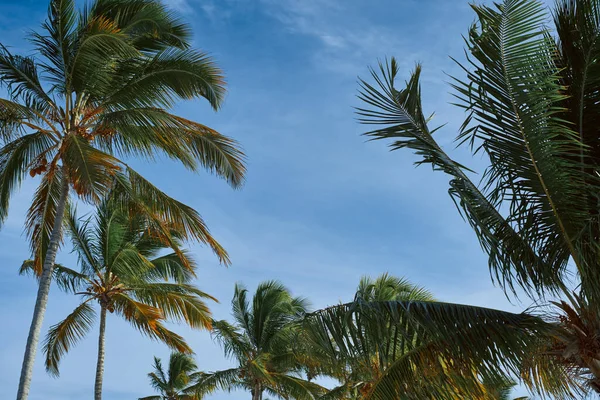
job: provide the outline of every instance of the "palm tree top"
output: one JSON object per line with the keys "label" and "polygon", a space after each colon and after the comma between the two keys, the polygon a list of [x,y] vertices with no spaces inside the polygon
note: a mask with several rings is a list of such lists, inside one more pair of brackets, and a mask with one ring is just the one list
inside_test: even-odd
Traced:
{"label": "palm tree top", "polygon": [[[96,0],[78,11],[74,0],[51,0],[47,17],[41,31],[30,34],[35,56],[13,55],[6,46],[0,45],[0,84],[8,90],[8,98],[0,99],[0,183],[0,221],[6,219],[10,197],[26,177],[40,175],[42,179],[27,217],[27,230],[37,259],[42,258],[59,197],[62,179],[66,179],[70,188],[83,200],[96,203],[119,183],[136,192],[150,190],[144,195],[152,195],[152,187],[123,160],[137,155],[150,160],[161,154],[178,161],[191,170],[207,169],[228,181],[235,188],[243,183],[245,171],[243,153],[235,141],[202,124],[174,114],[170,111],[176,101],[203,98],[216,110],[221,106],[226,90],[222,72],[210,56],[191,47],[192,33],[189,25],[158,0]],[[182,224],[194,238],[210,245],[224,262],[228,262],[227,254],[208,232],[203,222],[192,210],[186,210],[188,221]],[[166,217],[175,217],[182,212],[181,207],[161,203],[157,196],[155,206],[161,208]]]}
{"label": "palm tree top", "polygon": [[[77,218],[76,209],[69,210],[66,227],[80,266],[80,272],[61,265],[55,266],[54,277],[60,287],[81,297],[81,304],[61,322],[51,327],[45,342],[46,366],[49,372],[58,375],[58,365],[65,353],[91,329],[96,315],[93,305],[98,304],[100,308],[123,318],[144,334],[182,352],[191,353],[191,349],[182,337],[166,328],[164,320],[181,321],[196,329],[210,329],[212,325],[211,313],[204,300],[217,300],[190,283],[195,277],[195,261],[188,252],[180,248],[177,234],[173,232],[172,241],[169,245],[154,235],[152,224],[142,215],[132,216],[109,196],[98,206],[97,211],[86,219]],[[34,264],[31,260],[22,264],[21,273],[34,271]]]}
{"label": "palm tree top", "polygon": [[151,385],[159,395],[149,396],[138,399],[140,400],[199,400],[201,397],[189,390],[189,386],[195,380],[197,375],[197,366],[194,360],[188,355],[181,353],[175,352],[170,355],[168,368],[166,373],[159,358],[154,357],[154,371],[148,374]]}

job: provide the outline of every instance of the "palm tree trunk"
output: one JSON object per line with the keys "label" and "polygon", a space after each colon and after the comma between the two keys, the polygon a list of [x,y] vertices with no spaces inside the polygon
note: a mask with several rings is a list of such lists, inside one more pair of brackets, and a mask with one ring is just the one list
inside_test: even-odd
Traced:
{"label": "palm tree trunk", "polygon": [[107,310],[105,305],[101,305],[100,324],[100,328],[98,344],[98,353],[96,373],[95,384],[95,389],[94,400],[102,400],[102,388],[104,367],[105,349],[105,339],[106,317]]}
{"label": "palm tree trunk", "polygon": [[61,239],[62,235],[62,224],[68,198],[69,187],[65,172],[62,179],[63,179],[60,197],[57,204],[55,220],[53,226],[40,280],[31,324],[27,340],[20,378],[17,396],[17,400],[26,400],[29,393],[35,358],[44,317],[47,306],[48,299],[56,257]]}
{"label": "palm tree trunk", "polygon": [[256,384],[253,389],[252,392],[252,400],[262,400],[262,389],[260,384]]}

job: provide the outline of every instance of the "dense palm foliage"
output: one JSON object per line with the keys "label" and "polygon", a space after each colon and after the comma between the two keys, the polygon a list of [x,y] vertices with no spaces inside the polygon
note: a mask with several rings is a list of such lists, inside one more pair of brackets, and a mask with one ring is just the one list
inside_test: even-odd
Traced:
{"label": "dense palm foliage", "polygon": [[[472,6],[478,18],[466,36],[467,60],[462,66],[466,77],[454,79],[453,86],[459,104],[466,112],[466,118],[458,135],[458,143],[470,145],[474,153],[484,153],[489,160],[489,167],[483,172],[479,186],[471,182],[469,169],[453,160],[437,143],[433,136],[436,131],[422,109],[419,65],[404,88],[396,88],[395,81],[399,68],[394,59],[373,72],[374,84],[362,81],[361,98],[367,105],[359,110],[363,123],[380,125],[366,135],[376,139],[392,139],[391,149],[411,148],[419,157],[418,164],[428,164],[450,176],[450,195],[474,230],[483,248],[489,256],[489,266],[495,280],[509,292],[522,288],[534,299],[542,299],[549,293],[565,298],[548,318],[561,325],[540,353],[552,356],[554,365],[561,365],[589,388],[600,391],[600,337],[598,333],[600,302],[599,269],[600,250],[599,187],[600,148],[598,119],[600,84],[600,3],[596,0],[558,0],[554,12],[555,30],[550,30],[545,6],[537,0],[505,0],[500,5]],[[568,290],[568,263],[574,266],[578,283],[576,294]]]}
{"label": "dense palm foliage", "polygon": [[195,394],[190,384],[198,379],[197,367],[193,359],[189,356],[185,354],[175,352],[170,355],[168,369],[165,373],[161,360],[155,357],[154,360],[154,371],[148,374],[151,385],[160,395],[147,396],[138,400],[200,400],[201,396]]}
{"label": "dense palm foliage", "polygon": [[235,360],[238,366],[230,369],[203,374],[196,387],[199,392],[214,390],[245,390],[251,392],[253,400],[262,400],[265,393],[281,398],[306,399],[314,399],[314,394],[325,391],[320,386],[301,378],[302,367],[293,351],[293,340],[296,336],[295,323],[306,311],[307,305],[304,299],[292,296],[284,286],[275,281],[267,281],[259,285],[250,302],[248,298],[248,290],[237,284],[232,303],[232,313],[235,323],[231,324],[226,321],[213,321],[213,336],[223,347],[225,355]]}
{"label": "dense palm foliage", "polygon": [[[162,321],[166,319],[182,321],[194,328],[211,328],[211,314],[203,299],[214,299],[189,283],[195,277],[193,260],[184,250],[176,252],[157,239],[152,226],[144,216],[131,216],[111,199],[101,203],[95,216],[82,221],[78,219],[74,212],[70,212],[67,221],[67,231],[79,260],[79,271],[57,265],[54,271],[56,281],[65,289],[81,297],[81,302],[64,320],[52,326],[46,338],[44,347],[46,370],[57,376],[60,359],[91,330],[96,314],[94,305],[98,305],[100,316],[100,327],[95,389],[95,400],[101,400],[105,352],[105,334],[108,312],[124,319],[146,336],[162,341],[177,351],[191,353],[192,351],[182,337],[166,328]],[[34,270],[34,261],[27,261],[21,270]]]}
{"label": "dense palm foliage", "polygon": [[[373,348],[369,355],[361,359],[348,357],[337,344],[332,345],[327,340],[323,342],[319,338],[328,337],[329,333],[322,330],[323,326],[315,326],[309,323],[307,332],[301,332],[296,345],[298,357],[307,368],[307,375],[312,379],[321,375],[334,378],[342,384],[329,393],[329,397],[350,398],[359,398],[368,392],[386,371],[393,359],[385,359],[385,355]],[[402,302],[419,301],[433,301],[433,296],[426,290],[412,284],[406,280],[385,274],[373,279],[365,276],[361,279],[355,295],[353,303],[357,304],[398,301]],[[343,320],[344,329],[351,327]],[[327,321],[328,325],[334,321]],[[333,309],[328,309],[326,313]],[[309,318],[309,322],[314,322]]]}
{"label": "dense palm foliage", "polygon": [[553,385],[551,380],[562,377],[562,370],[546,365],[542,357],[539,361],[534,354],[539,339],[547,334],[552,327],[537,317],[526,314],[517,314],[471,306],[438,302],[425,290],[411,284],[405,280],[384,275],[374,280],[364,278],[359,285],[353,302],[327,308],[308,315],[302,326],[302,341],[315,375],[330,376],[341,383],[323,398],[338,399],[455,399],[488,400],[504,398],[510,390],[505,373],[509,372],[518,375],[528,373],[530,387],[547,386],[561,396],[568,389],[560,383]]}
{"label": "dense palm foliage", "polygon": [[0,83],[7,89],[8,97],[0,100],[0,221],[6,218],[11,196],[28,174],[40,180],[27,216],[26,228],[31,244],[35,270],[41,279],[24,360],[18,398],[23,400],[28,394],[32,368],[51,281],[53,267],[61,237],[62,221],[67,202],[71,194],[88,202],[97,202],[116,183],[136,195],[154,199],[149,211],[179,226],[183,235],[209,244],[222,261],[229,262],[226,252],[210,235],[198,214],[193,210],[167,198],[128,166],[120,157],[138,156],[149,159],[162,154],[179,161],[190,170],[205,168],[224,178],[235,188],[242,183],[244,175],[243,154],[234,141],[203,125],[172,114],[169,109],[180,99],[205,98],[215,110],[220,106],[225,90],[222,72],[206,54],[191,48],[191,29],[157,0],[97,0],[78,10],[73,0],[51,0],[48,17],[41,30],[30,35],[35,56],[14,55],[4,46],[0,46]]}

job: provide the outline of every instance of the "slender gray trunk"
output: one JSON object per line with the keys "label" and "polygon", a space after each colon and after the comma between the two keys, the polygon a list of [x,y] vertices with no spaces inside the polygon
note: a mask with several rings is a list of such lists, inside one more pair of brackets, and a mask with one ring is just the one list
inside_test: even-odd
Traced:
{"label": "slender gray trunk", "polygon": [[55,261],[62,235],[62,227],[69,189],[66,173],[63,173],[63,178],[61,194],[57,204],[55,220],[53,226],[40,280],[31,324],[27,340],[20,378],[17,396],[17,400],[26,400],[29,393],[34,364],[41,330],[48,300],[49,292],[51,284]]}
{"label": "slender gray trunk", "polygon": [[98,345],[98,353],[96,373],[95,383],[95,387],[94,400],[102,400],[102,388],[104,367],[105,351],[105,336],[106,320],[107,310],[105,305],[101,305],[100,323],[100,327]]}

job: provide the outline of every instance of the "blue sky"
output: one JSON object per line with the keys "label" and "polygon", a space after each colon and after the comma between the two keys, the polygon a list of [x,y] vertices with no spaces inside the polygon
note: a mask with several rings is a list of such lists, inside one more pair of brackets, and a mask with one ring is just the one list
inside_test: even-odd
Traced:
{"label": "blue sky", "polygon": [[[463,112],[447,104],[452,100],[444,73],[461,73],[447,56],[462,56],[462,37],[474,17],[465,0],[170,0],[170,4],[195,26],[195,46],[210,52],[225,71],[230,89],[223,109],[215,114],[204,101],[182,103],[176,108],[180,114],[206,124],[240,141],[248,156],[247,182],[241,191],[232,191],[225,183],[208,174],[191,174],[172,162],[135,163],[145,176],[166,192],[199,210],[215,235],[230,253],[234,265],[223,268],[206,248],[193,246],[200,264],[198,286],[222,301],[212,308],[216,318],[227,318],[235,281],[244,283],[252,290],[260,280],[280,279],[296,294],[308,297],[316,308],[351,299],[360,276],[389,272],[427,287],[441,300],[520,311],[530,304],[509,304],[501,290],[491,284],[484,256],[471,230],[461,219],[447,193],[447,178],[426,167],[414,169],[414,158],[408,151],[389,153],[383,143],[366,143],[351,107],[358,106],[356,76],[368,77],[368,66],[387,56],[398,57],[404,77],[418,60],[424,64],[423,86],[425,111],[436,111],[435,122],[449,124],[438,134],[440,142],[450,150]],[[0,315],[6,326],[0,332],[0,398],[11,398],[15,395],[21,361],[35,296],[35,282],[17,275],[18,266],[29,254],[22,234],[24,214],[36,183],[27,180],[11,204],[10,217],[0,232]],[[153,356],[168,357],[168,348],[143,337],[119,319],[108,316],[105,399],[124,400],[152,394],[146,379]],[[47,376],[38,357],[30,400],[72,400],[92,397],[97,337],[95,331],[63,360],[60,380]],[[37,28],[45,15],[46,1],[4,1],[0,1],[0,42],[19,52],[29,52],[23,37],[27,30]],[[207,333],[176,327],[193,346],[200,369],[213,370],[230,366]],[[67,315],[77,301],[53,289],[43,331]],[[471,159],[464,150],[451,150],[458,159],[476,167],[483,165],[481,158]],[[210,396],[213,400],[249,398],[245,392]],[[67,245],[59,256],[61,262],[72,266],[75,261]]]}

